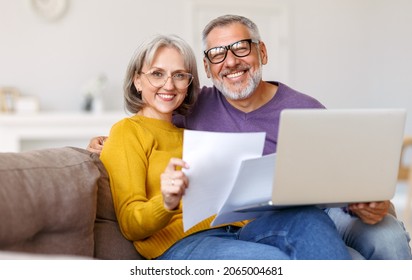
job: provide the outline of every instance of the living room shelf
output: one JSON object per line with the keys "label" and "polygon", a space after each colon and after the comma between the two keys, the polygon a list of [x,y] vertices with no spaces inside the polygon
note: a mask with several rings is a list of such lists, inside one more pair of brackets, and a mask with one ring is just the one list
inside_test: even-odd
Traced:
{"label": "living room shelf", "polygon": [[44,112],[32,114],[0,114],[0,152],[17,152],[43,148],[47,148],[65,146],[72,146],[85,148],[92,137],[102,135],[108,135],[113,124],[127,116],[125,112],[105,112],[101,113],[71,112]]}

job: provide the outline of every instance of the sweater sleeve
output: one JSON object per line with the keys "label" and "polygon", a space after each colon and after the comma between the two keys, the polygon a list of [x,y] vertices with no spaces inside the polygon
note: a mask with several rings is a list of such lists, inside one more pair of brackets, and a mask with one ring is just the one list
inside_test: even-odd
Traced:
{"label": "sweater sleeve", "polygon": [[152,140],[149,135],[140,129],[138,125],[127,119],[126,119],[114,125],[111,130],[108,140],[106,141],[100,158],[108,171],[115,210],[122,233],[128,239],[134,241],[144,239],[166,226],[177,211],[167,211],[163,206],[163,200],[160,191],[151,197],[149,197],[147,192],[148,156],[150,154],[151,142]]}

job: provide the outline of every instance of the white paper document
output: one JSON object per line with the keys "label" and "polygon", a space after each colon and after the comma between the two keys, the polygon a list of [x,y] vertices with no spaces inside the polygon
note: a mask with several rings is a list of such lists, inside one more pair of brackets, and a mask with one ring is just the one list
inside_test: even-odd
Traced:
{"label": "white paper document", "polygon": [[262,157],[244,160],[242,162],[236,180],[230,193],[224,202],[212,224],[212,226],[255,218],[264,213],[263,211],[253,212],[246,211],[242,212],[237,212],[236,210],[245,206],[258,205],[261,203],[266,203],[272,201],[272,188],[275,164],[276,154],[271,154]]}
{"label": "white paper document", "polygon": [[[251,202],[250,198],[259,192],[239,177],[246,178],[252,175],[254,169],[258,169],[260,165],[266,165],[262,162],[255,166],[253,162],[249,163],[252,167],[241,167],[242,163],[248,165],[244,160],[262,158],[263,149],[265,138],[265,132],[243,133],[226,133],[197,131],[185,130],[184,135],[183,158],[190,166],[185,172],[189,180],[189,186],[183,197],[183,220],[184,230],[186,231],[203,220],[224,210],[225,216],[225,220],[236,220],[236,216],[242,214],[244,218],[247,213],[233,213],[233,216],[226,214],[228,207],[237,207],[238,201],[245,200]],[[232,190],[237,179],[240,183],[239,188],[246,191],[241,194]],[[270,174],[274,174],[272,168]],[[243,170],[239,176],[239,170]],[[268,188],[271,190],[271,183]],[[227,205],[224,205],[227,200]]]}

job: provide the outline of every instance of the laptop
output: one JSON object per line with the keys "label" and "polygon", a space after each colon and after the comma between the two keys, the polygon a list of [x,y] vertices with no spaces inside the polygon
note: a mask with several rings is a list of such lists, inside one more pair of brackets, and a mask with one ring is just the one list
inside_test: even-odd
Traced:
{"label": "laptop", "polygon": [[236,209],[239,212],[266,210],[275,207],[280,208],[303,205],[315,205],[321,207],[335,207],[347,205],[348,203],[390,200],[394,196],[395,192],[406,118],[406,110],[400,109],[289,109],[281,112],[276,158],[275,160],[271,200],[259,202]]}

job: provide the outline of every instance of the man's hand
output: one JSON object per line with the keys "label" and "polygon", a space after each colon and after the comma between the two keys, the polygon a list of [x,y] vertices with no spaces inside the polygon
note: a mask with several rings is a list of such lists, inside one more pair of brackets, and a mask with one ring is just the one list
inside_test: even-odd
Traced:
{"label": "man's hand", "polygon": [[382,201],[380,202],[358,203],[353,203],[348,206],[349,210],[363,221],[364,223],[373,225],[381,221],[384,217],[384,216],[388,214],[388,211],[390,207],[390,201]]}
{"label": "man's hand", "polygon": [[108,137],[104,136],[100,136],[92,138],[88,146],[87,145],[87,150],[91,152],[96,153],[100,155],[101,152],[103,148],[104,143]]}

